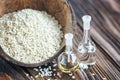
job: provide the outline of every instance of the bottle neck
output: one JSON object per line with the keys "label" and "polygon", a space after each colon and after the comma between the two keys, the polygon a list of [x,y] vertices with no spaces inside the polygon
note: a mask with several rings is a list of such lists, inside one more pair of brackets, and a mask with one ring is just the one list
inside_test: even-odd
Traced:
{"label": "bottle neck", "polygon": [[91,30],[84,30],[83,41],[84,44],[87,44],[89,40],[90,35],[89,31]]}
{"label": "bottle neck", "polygon": [[72,45],[66,45],[66,52],[65,50],[66,54],[67,52],[68,58],[67,60],[69,64],[70,60],[70,56],[72,52]]}
{"label": "bottle neck", "polygon": [[73,45],[69,46],[66,45],[65,51],[66,53],[70,52],[71,54],[72,50],[72,46]]}

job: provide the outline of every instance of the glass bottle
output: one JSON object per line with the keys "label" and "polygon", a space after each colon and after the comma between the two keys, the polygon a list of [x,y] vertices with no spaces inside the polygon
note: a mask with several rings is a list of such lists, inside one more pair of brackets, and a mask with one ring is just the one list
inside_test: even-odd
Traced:
{"label": "glass bottle", "polygon": [[78,51],[80,55],[80,67],[84,69],[90,68],[89,67],[94,65],[96,62],[96,56],[95,55],[96,47],[94,43],[90,38],[90,33],[89,35],[90,31],[89,33],[90,29],[90,25],[91,17],[92,16],[86,15],[82,17],[83,22],[84,32],[83,38],[78,47]]}
{"label": "glass bottle", "polygon": [[66,34],[65,35],[66,43],[66,47],[65,52],[61,53],[58,58],[58,66],[61,71],[65,73],[72,73],[76,71],[78,68],[79,70],[79,63],[76,56],[73,51],[72,46],[72,42],[73,34],[69,33],[68,33]]}

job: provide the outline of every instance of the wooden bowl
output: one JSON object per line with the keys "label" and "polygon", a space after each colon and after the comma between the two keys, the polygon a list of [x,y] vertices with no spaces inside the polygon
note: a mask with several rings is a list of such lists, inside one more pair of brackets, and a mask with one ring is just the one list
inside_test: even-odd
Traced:
{"label": "wooden bowl", "polygon": [[[62,31],[63,29],[64,34],[72,31],[72,27],[74,22],[76,22],[72,19],[74,19],[74,17],[72,13],[73,13],[71,8],[65,0],[0,0],[0,16],[1,16],[7,13],[12,12],[26,8],[28,8],[45,11],[48,12],[48,13],[56,18],[62,26]],[[28,67],[36,67],[40,65],[42,65],[50,61],[54,58],[60,54],[63,49],[65,45],[64,44],[64,38],[63,41],[61,44],[61,46],[57,53],[52,57],[51,58],[39,63],[29,64],[23,63],[16,60],[11,57],[3,51],[1,47],[0,48],[0,55],[5,59],[8,61],[21,66]]]}

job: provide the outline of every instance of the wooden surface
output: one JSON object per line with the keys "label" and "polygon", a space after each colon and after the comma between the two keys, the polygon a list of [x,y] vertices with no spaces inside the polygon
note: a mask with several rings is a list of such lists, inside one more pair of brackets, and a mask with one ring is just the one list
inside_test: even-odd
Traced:
{"label": "wooden surface", "polygon": [[[58,71],[54,71],[54,74],[56,74],[59,72],[60,75],[53,76],[51,77],[38,78],[35,80],[48,80],[48,78],[50,78],[50,80],[86,80],[87,78],[90,80],[120,80],[120,0],[69,0],[69,1],[73,7],[74,10],[76,15],[76,19],[78,24],[76,27],[74,25],[74,31],[75,37],[74,42],[76,49],[78,45],[78,44],[82,38],[83,33],[81,17],[86,14],[88,14],[92,16],[92,22],[91,26],[92,26],[91,32],[91,36],[92,40],[96,43],[97,47],[96,55],[97,57],[97,62],[95,66],[91,69],[89,71],[81,72],[88,77],[85,79],[81,79],[81,74],[77,72],[75,74],[74,72],[75,79],[72,79],[69,75],[61,73],[58,68],[53,66],[53,63],[51,62],[47,64],[52,67],[52,71],[54,67],[55,69]],[[17,66],[8,62],[1,58],[0,59],[0,72],[4,72],[11,76],[16,80],[29,80],[31,76],[35,77],[35,76],[38,72],[33,70],[33,68],[28,68]],[[26,76],[26,74],[29,74],[30,76]],[[42,67],[47,67],[43,65]]]}

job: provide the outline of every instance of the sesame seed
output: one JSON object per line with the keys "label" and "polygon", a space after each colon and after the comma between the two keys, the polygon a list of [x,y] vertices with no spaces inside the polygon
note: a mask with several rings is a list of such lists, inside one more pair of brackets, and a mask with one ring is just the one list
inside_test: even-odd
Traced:
{"label": "sesame seed", "polygon": [[26,73],[27,78],[28,76],[30,75]]}
{"label": "sesame seed", "polygon": [[35,80],[33,76],[31,76],[29,77],[33,80]]}
{"label": "sesame seed", "polygon": [[72,79],[75,79],[75,76],[72,76]]}
{"label": "sesame seed", "polygon": [[42,66],[37,67],[40,69],[41,67]]}
{"label": "sesame seed", "polygon": [[39,76],[40,75],[36,75],[35,78],[38,78]]}
{"label": "sesame seed", "polygon": [[61,77],[61,76],[59,72],[57,72],[57,75],[60,79]]}
{"label": "sesame seed", "polygon": [[32,69],[35,71],[40,71],[36,68]]}
{"label": "sesame seed", "polygon": [[68,75],[70,76],[74,75],[72,74],[72,73]]}
{"label": "sesame seed", "polygon": [[56,71],[56,69],[53,69],[53,71]]}
{"label": "sesame seed", "polygon": [[58,64],[54,64],[53,67],[56,67],[57,65]]}

